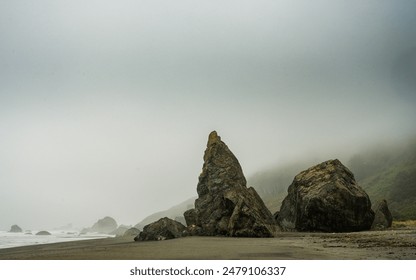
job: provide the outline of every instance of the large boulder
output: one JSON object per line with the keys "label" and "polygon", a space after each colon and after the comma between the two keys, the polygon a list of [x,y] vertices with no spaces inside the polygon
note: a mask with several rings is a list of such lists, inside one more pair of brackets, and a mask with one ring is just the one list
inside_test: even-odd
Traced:
{"label": "large boulder", "polygon": [[219,235],[226,236],[255,237],[272,237],[278,229],[277,225],[272,215],[263,202],[257,193],[252,187],[248,188],[242,169],[237,159],[217,134],[214,130],[209,136],[206,150],[204,156],[204,162],[202,172],[199,177],[197,188],[198,197],[195,201],[195,208],[187,211],[184,214],[188,229],[192,229],[191,235],[197,234],[211,236]]}
{"label": "large boulder", "polygon": [[133,239],[136,241],[148,241],[157,240],[157,241],[177,238],[182,236],[186,228],[184,225],[176,221],[166,217],[164,217],[155,222],[145,226],[140,234]]}
{"label": "large boulder", "polygon": [[96,232],[100,233],[109,234],[117,229],[117,225],[116,221],[112,218],[107,216],[102,219],[98,220],[92,227],[90,230],[92,232]]}
{"label": "large boulder", "polygon": [[283,201],[277,220],[280,225],[284,230],[293,231],[312,231],[335,232],[346,232],[366,230],[370,229],[374,218],[374,213],[371,209],[371,202],[366,192],[357,184],[351,171],[343,165],[338,159],[327,161],[312,167],[296,175],[292,183],[288,189],[288,195]]}
{"label": "large boulder", "polygon": [[12,225],[10,231],[8,232],[13,232],[15,233],[22,232],[22,229],[17,225]]}
{"label": "large boulder", "polygon": [[393,217],[388,207],[387,201],[383,199],[383,200],[380,201],[375,209],[375,217],[371,228],[375,230],[380,230],[388,228],[392,226]]}

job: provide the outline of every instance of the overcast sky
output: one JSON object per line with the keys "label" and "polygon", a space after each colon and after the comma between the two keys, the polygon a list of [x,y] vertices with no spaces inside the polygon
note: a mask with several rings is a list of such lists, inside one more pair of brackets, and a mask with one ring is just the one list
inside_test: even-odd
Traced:
{"label": "overcast sky", "polygon": [[108,215],[125,224],[134,224],[153,212],[163,210],[196,195],[196,187],[209,132],[215,129],[239,160],[247,177],[266,167],[313,156],[323,160],[337,157],[344,158],[375,141],[392,141],[415,135],[416,106],[416,1],[325,1],[165,0],[24,1],[6,0],[0,2],[0,230],[8,230],[13,223],[27,229],[51,228],[71,223],[77,226],[90,226],[98,219]]}

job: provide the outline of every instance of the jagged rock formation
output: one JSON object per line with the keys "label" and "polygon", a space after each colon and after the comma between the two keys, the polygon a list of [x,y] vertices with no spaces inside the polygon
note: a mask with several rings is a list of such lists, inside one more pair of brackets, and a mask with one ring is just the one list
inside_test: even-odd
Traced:
{"label": "jagged rock formation", "polygon": [[372,225],[371,228],[375,230],[380,230],[388,228],[392,226],[393,217],[388,207],[387,201],[383,199],[383,200],[380,201],[375,209],[375,217]]}
{"label": "jagged rock formation", "polygon": [[39,231],[39,232],[35,234],[37,235],[51,235],[51,233],[47,231]]}
{"label": "jagged rock formation", "polygon": [[140,234],[133,239],[136,241],[145,241],[158,240],[156,241],[171,239],[181,237],[186,228],[185,226],[178,222],[169,218],[165,217],[155,222],[145,226]]}
{"label": "jagged rock formation", "polygon": [[214,130],[209,136],[206,150],[204,156],[204,162],[202,172],[199,177],[197,188],[198,197],[195,201],[195,208],[187,211],[184,214],[185,219],[188,226],[188,231],[190,235],[199,235],[216,236],[214,235],[249,237],[273,237],[278,228],[272,215],[254,189],[246,187],[246,181],[241,167],[237,159],[217,134]]}
{"label": "jagged rock formation", "polygon": [[8,232],[13,232],[15,233],[22,232],[22,229],[17,225],[12,225],[10,231]]}
{"label": "jagged rock formation", "polygon": [[117,229],[117,222],[112,218],[107,216],[102,219],[98,220],[92,227],[90,230],[92,232],[96,232],[100,233],[109,234]]}
{"label": "jagged rock formation", "polygon": [[371,209],[371,203],[367,194],[356,182],[352,173],[338,160],[329,160],[299,173],[294,179],[288,190],[288,195],[284,200],[277,218],[277,221],[284,230],[295,231],[349,232],[354,231],[369,230],[374,219],[374,213]]}

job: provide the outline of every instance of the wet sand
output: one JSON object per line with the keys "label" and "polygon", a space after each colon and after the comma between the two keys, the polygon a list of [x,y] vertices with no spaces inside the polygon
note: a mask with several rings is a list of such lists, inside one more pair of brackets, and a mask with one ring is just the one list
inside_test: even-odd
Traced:
{"label": "wet sand", "polygon": [[251,259],[320,260],[367,259],[371,260],[382,259],[405,259],[416,260],[416,228],[407,228],[383,231],[374,231],[350,233],[302,233],[284,232],[273,238],[237,238],[215,237],[188,237],[163,241],[135,242],[130,238],[111,238],[19,247],[0,250],[0,259],[67,260],[141,260],[194,259],[198,260],[211,259],[242,259],[247,260]]}

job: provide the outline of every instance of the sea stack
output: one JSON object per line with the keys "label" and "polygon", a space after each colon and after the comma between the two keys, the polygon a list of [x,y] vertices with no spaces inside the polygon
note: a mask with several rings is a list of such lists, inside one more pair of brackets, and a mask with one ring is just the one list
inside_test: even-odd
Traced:
{"label": "sea stack", "polygon": [[250,237],[273,237],[275,232],[279,230],[277,225],[271,214],[253,187],[247,188],[247,183],[240,165],[237,159],[227,146],[221,139],[216,132],[214,131],[209,134],[207,146],[205,151],[202,172],[199,177],[197,188],[198,197],[195,201],[195,208],[185,212],[184,215],[188,228],[188,233],[192,235]]}
{"label": "sea stack", "polygon": [[117,223],[112,217],[107,216],[102,219],[98,220],[92,227],[90,231],[95,232],[107,234],[109,234],[117,229],[118,226]]}
{"label": "sea stack", "polygon": [[13,232],[15,233],[22,232],[22,229],[17,225],[12,225],[10,231],[8,232]]}
{"label": "sea stack", "polygon": [[311,231],[334,232],[346,232],[366,230],[370,229],[374,219],[374,213],[371,209],[371,203],[367,194],[356,182],[353,173],[344,166],[339,160],[335,159],[324,162],[299,173],[294,179],[288,190],[288,195],[283,201],[277,220],[280,225],[284,230],[291,231]]}
{"label": "sea stack", "polygon": [[36,235],[45,235],[43,236],[47,235],[51,235],[51,233],[47,231],[38,231],[40,232],[36,233]]}

